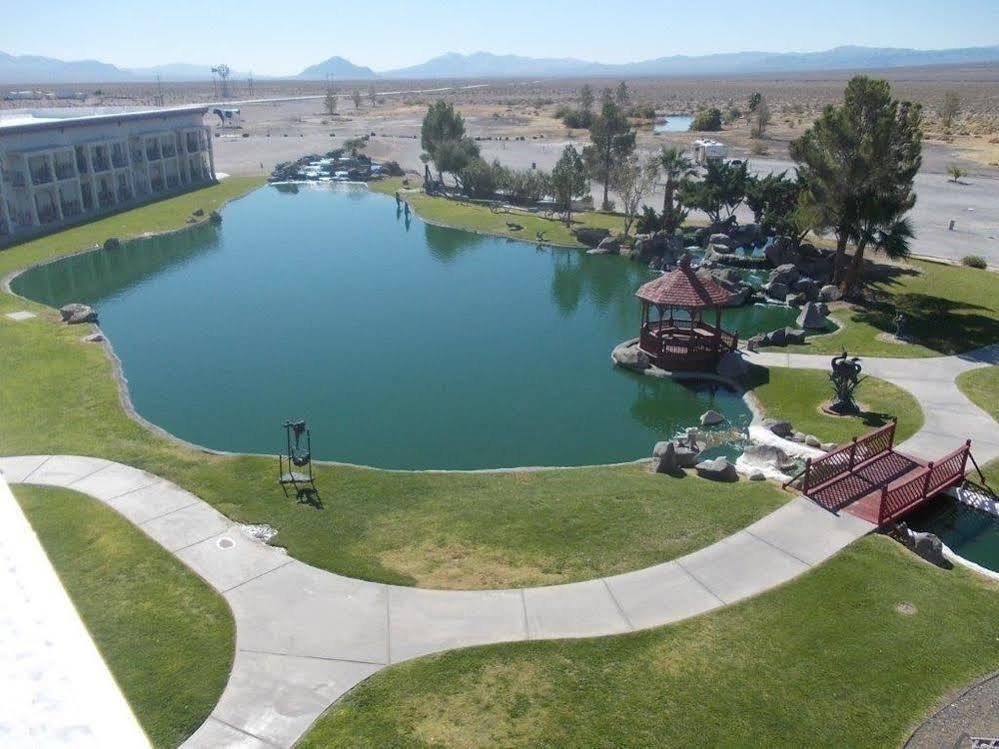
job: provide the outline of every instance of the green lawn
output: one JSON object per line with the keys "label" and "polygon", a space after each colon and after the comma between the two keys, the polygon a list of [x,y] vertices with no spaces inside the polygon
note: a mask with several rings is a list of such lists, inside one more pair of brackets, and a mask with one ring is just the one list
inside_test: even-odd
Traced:
{"label": "green lawn", "polygon": [[[0,429],[0,454],[75,453],[111,458],[161,475],[192,491],[238,522],[268,522],[280,531],[274,541],[305,562],[346,575],[385,582],[441,587],[498,587],[578,580],[642,567],[695,550],[741,528],[787,501],[787,496],[768,483],[716,484],[696,478],[674,479],[649,474],[644,465],[517,474],[398,473],[326,466],[317,469],[322,509],[287,499],[275,482],[276,458],[213,456],[179,445],[140,426],[123,412],[109,361],[102,347],[80,342],[90,326],[62,326],[55,311],[0,293],[0,349],[4,354],[0,401],[5,404]],[[87,246],[113,231],[92,224],[0,252],[0,272]],[[173,203],[175,225],[182,225],[192,208],[231,196],[228,179],[219,186],[109,219],[130,226],[146,226],[141,216],[149,214],[159,228],[171,228],[163,212]],[[3,313],[25,308],[40,311],[41,317],[17,323],[3,317]],[[245,180],[244,190],[257,183]]]}
{"label": "green lawn", "polygon": [[862,414],[846,417],[834,417],[821,412],[820,405],[830,399],[833,393],[827,372],[822,371],[775,367],[767,370],[758,367],[750,376],[757,383],[752,391],[764,406],[766,416],[789,421],[797,431],[816,436],[823,442],[844,443],[857,436],[885,424],[895,415],[898,419],[896,441],[900,442],[915,433],[922,426],[923,416],[918,401],[906,391],[888,382],[870,377],[866,378],[855,391],[856,399],[867,408]]}
{"label": "green lawn", "polygon": [[596,639],[498,645],[451,652],[393,666],[361,684],[324,715],[298,745],[302,749],[333,747],[611,747],[897,747],[946,694],[999,668],[996,622],[999,618],[999,586],[960,568],[945,572],[920,561],[889,539],[879,536],[862,540],[802,578],[749,601],[678,625],[636,634]]}
{"label": "green lawn", "polygon": [[991,366],[966,372],[958,377],[957,384],[961,391],[978,406],[990,414],[994,420],[999,421],[999,366]]}
{"label": "green lawn", "polygon": [[[810,337],[804,345],[786,347],[791,352],[833,354],[846,350],[856,355],[898,357],[924,357],[954,354],[999,342],[999,275],[989,271],[914,259],[908,266],[893,268],[881,267],[881,276],[872,285],[880,300],[869,308],[837,311],[832,315],[844,325],[839,331],[827,335]],[[894,318],[898,308],[908,317],[908,330],[918,342],[905,345],[877,339],[879,334],[894,333]]]}
{"label": "green lawn", "polygon": [[235,636],[233,619],[226,603],[208,585],[119,514],[95,500],[72,491],[19,485],[15,491],[17,498],[90,633],[151,741],[156,747],[175,748],[199,726],[214,707],[226,683],[233,660]]}
{"label": "green lawn", "polygon": [[[486,206],[465,201],[428,196],[418,189],[403,193],[406,199],[421,218],[429,222],[477,232],[514,238],[535,243],[538,230],[543,232],[545,243],[571,247],[584,247],[574,237],[563,221],[549,219],[523,211],[507,213],[494,213]],[[590,211],[573,215],[573,227],[583,227],[606,228],[616,233],[623,231],[623,218],[616,214]],[[392,178],[369,183],[372,190],[389,194],[402,189],[402,178]],[[523,229],[511,229],[507,223],[519,224]],[[411,185],[419,184],[419,180],[410,178]]]}

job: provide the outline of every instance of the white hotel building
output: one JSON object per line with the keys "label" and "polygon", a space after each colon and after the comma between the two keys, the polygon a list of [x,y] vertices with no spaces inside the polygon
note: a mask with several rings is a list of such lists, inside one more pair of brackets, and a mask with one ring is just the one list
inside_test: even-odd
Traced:
{"label": "white hotel building", "polygon": [[204,125],[205,106],[137,111],[119,111],[70,109],[29,111],[11,109],[0,118],[0,246],[139,203],[155,200],[215,181],[211,127]]}

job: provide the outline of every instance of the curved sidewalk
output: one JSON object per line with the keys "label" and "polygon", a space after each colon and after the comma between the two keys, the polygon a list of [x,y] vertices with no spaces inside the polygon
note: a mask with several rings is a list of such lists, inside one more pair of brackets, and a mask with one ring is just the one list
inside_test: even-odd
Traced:
{"label": "curved sidewalk", "polygon": [[353,686],[389,664],[440,651],[488,643],[618,634],[679,621],[753,596],[800,575],[873,529],[870,524],[846,514],[836,517],[800,497],[734,535],[681,558],[635,572],[578,583],[513,590],[441,591],[387,585],[348,578],[309,566],[245,535],[240,527],[194,495],[150,473],[99,458],[75,456],[23,456],[0,458],[0,468],[8,482],[63,487],[85,493],[116,509],[192,569],[228,600],[237,631],[235,662],[226,687],[211,715],[184,747],[290,747],[329,706]]}
{"label": "curved sidewalk", "polygon": [[[899,359],[895,358],[861,357],[864,373],[890,382],[908,391],[916,398],[923,410],[924,422],[919,431],[897,447],[925,460],[933,460],[958,447],[969,437],[972,441],[972,451],[980,466],[999,457],[999,429],[991,416],[969,400],[956,385],[955,379],[964,372],[999,363],[999,343],[964,354],[944,357]],[[831,355],[818,355],[768,351],[755,353],[743,352],[747,361],[762,366],[830,370]]]}

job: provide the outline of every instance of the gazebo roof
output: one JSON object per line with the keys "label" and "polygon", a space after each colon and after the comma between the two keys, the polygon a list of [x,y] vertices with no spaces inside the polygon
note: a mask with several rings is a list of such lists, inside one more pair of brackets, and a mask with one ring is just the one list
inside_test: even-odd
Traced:
{"label": "gazebo roof", "polygon": [[732,294],[710,278],[700,279],[690,266],[690,258],[685,254],[681,259],[677,269],[669,272],[641,286],[636,293],[637,297],[651,304],[662,306],[672,306],[690,309],[704,309],[725,306],[731,298]]}

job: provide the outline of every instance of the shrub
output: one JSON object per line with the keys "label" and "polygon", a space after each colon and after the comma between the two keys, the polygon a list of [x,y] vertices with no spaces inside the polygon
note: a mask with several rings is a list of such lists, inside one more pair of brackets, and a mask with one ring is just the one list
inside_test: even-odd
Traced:
{"label": "shrub", "polygon": [[483,159],[479,158],[474,160],[461,170],[459,174],[463,193],[469,197],[478,198],[487,198],[492,197],[498,187],[497,180],[497,172],[500,167],[498,163],[490,164]]}
{"label": "shrub", "polygon": [[398,163],[399,162],[393,160],[382,163],[382,172],[389,176],[395,177],[404,175],[404,171]]}
{"label": "shrub", "polygon": [[750,146],[750,153],[753,155],[765,155],[769,153],[767,146],[762,142],[758,140],[754,140]]}
{"label": "shrub", "polygon": [[717,108],[710,108],[698,112],[695,116],[689,128],[690,131],[706,131],[711,132],[722,130],[722,116],[721,111]]}
{"label": "shrub", "polygon": [[647,104],[645,105],[637,105],[630,108],[627,113],[629,117],[637,119],[650,120],[654,120],[656,116],[655,107]]}
{"label": "shrub", "polygon": [[115,237],[109,237],[103,244],[103,249],[109,251],[113,250],[117,250],[121,247],[121,243],[119,239]]}
{"label": "shrub", "polygon": [[987,269],[987,262],[983,257],[976,255],[969,255],[963,257],[961,261],[963,265],[973,268],[980,269]]}
{"label": "shrub", "polygon": [[648,206],[644,206],[642,213],[636,220],[636,232],[640,234],[651,234],[661,229],[661,219],[654,209]]}

